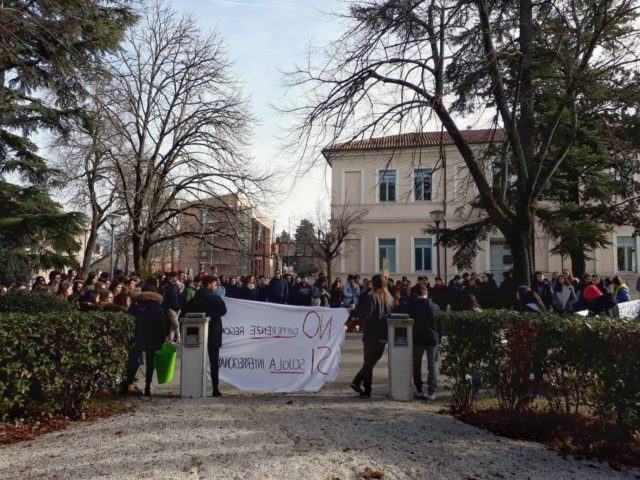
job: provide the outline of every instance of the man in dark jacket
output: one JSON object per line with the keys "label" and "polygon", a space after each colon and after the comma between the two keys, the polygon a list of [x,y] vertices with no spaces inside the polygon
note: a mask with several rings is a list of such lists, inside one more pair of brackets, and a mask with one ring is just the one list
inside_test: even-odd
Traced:
{"label": "man in dark jacket", "polygon": [[512,277],[512,273],[509,271],[504,271],[503,274],[503,280],[499,287],[499,295],[500,299],[499,304],[500,307],[510,309],[514,307],[516,303],[516,293],[517,287]]}
{"label": "man in dark jacket", "polygon": [[449,303],[449,290],[443,281],[441,277],[437,276],[434,285],[431,289],[431,297],[433,302],[437,304],[441,311],[446,311]]}
{"label": "man in dark jacket", "polygon": [[538,295],[542,300],[546,308],[550,310],[551,303],[553,298],[553,294],[550,283],[539,270],[535,274],[536,279],[532,288]]}
{"label": "man in dark jacket", "polygon": [[412,298],[409,304],[409,311],[410,317],[414,320],[413,335],[413,369],[414,383],[416,390],[416,396],[420,398],[426,398],[423,389],[422,373],[421,369],[423,356],[426,350],[427,356],[428,377],[427,384],[428,389],[427,398],[432,400],[436,399],[435,392],[437,385],[436,357],[437,353],[437,347],[440,342],[440,333],[436,327],[434,319],[434,313],[439,312],[440,308],[428,298],[428,292],[426,286],[421,284],[416,286],[416,298]]}
{"label": "man in dark jacket", "polygon": [[256,300],[263,302],[269,302],[270,291],[270,287],[267,285],[265,275],[259,275],[257,279],[257,287],[256,285],[257,296]]}
{"label": "man in dark jacket", "polygon": [[269,288],[270,292],[269,298],[272,303],[285,304],[287,301],[289,293],[289,287],[287,282],[282,276],[280,270],[275,270],[274,277],[270,280],[269,284]]}
{"label": "man in dark jacket", "polygon": [[217,397],[222,396],[219,387],[219,355],[222,342],[222,318],[227,312],[226,306],[223,299],[214,293],[218,285],[218,279],[213,277],[206,277],[202,282],[202,286],[196,293],[193,299],[187,303],[186,313],[205,313],[209,317],[208,352],[210,362],[212,383],[213,389],[212,396]]}
{"label": "man in dark jacket", "polygon": [[129,354],[127,377],[128,393],[139,394],[140,392],[134,384],[134,378],[139,366],[138,359],[140,354],[144,351],[146,355],[145,396],[150,396],[150,389],[154,368],[154,356],[156,351],[160,349],[166,339],[166,329],[162,305],[163,297],[155,292],[143,292],[136,296],[135,301],[128,312],[135,317],[134,345]]}
{"label": "man in dark jacket", "polygon": [[463,280],[459,275],[455,275],[453,279],[450,281],[448,289],[448,297],[451,310],[459,311],[464,309],[464,301],[465,297],[464,293]]}
{"label": "man in dark jacket", "polygon": [[312,298],[313,292],[312,285],[308,283],[308,279],[306,275],[302,275],[300,284],[296,287],[296,294],[295,296],[294,305],[305,306],[311,306],[312,302]]}

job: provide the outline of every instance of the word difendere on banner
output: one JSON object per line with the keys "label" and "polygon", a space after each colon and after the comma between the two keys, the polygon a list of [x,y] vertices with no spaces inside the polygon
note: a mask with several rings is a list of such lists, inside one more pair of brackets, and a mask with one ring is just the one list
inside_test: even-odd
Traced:
{"label": "word difendere on banner", "polygon": [[246,301],[226,298],[227,314],[223,319],[223,336],[220,354],[220,380],[246,391],[273,392],[319,391],[326,382],[338,379],[341,346],[345,338],[344,325],[349,315],[348,310],[317,307],[302,307]]}

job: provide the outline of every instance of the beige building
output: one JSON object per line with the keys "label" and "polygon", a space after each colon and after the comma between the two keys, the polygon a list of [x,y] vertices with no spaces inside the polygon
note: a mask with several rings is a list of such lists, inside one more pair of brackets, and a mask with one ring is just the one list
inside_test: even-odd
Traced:
{"label": "beige building", "polygon": [[[347,241],[344,253],[336,262],[334,268],[337,275],[345,276],[350,273],[359,273],[368,277],[387,268],[392,276],[398,278],[405,275],[413,279],[420,275],[434,276],[439,272],[448,279],[458,272],[452,262],[453,252],[443,247],[436,248],[434,236],[423,233],[423,229],[435,226],[429,212],[440,210],[445,213],[440,228],[454,228],[483,217],[483,211],[469,206],[477,192],[463,159],[447,134],[436,132],[424,132],[349,142],[328,147],[322,152],[332,169],[332,209],[353,208],[365,208],[368,212],[359,228],[362,234]],[[587,262],[587,271],[608,276],[619,274],[634,283],[639,271],[640,237],[634,236],[632,227],[611,228],[609,248],[596,250],[589,255],[594,258]],[[497,230],[482,245],[482,250],[475,260],[474,268],[475,272],[492,271],[498,281],[500,273],[512,268],[512,257],[503,237]],[[549,273],[570,267],[570,260],[549,254],[555,243],[541,229],[536,232],[535,251],[536,269]],[[462,132],[475,150],[486,149],[492,141],[502,140],[502,130],[467,130]],[[492,167],[487,160],[486,171],[490,174]]]}
{"label": "beige building", "polygon": [[274,268],[272,249],[272,231],[273,221],[251,205],[245,196],[229,194],[205,202],[210,209],[194,208],[185,212],[180,219],[180,231],[192,231],[199,228],[204,228],[212,232],[207,235],[207,241],[194,238],[185,238],[179,243],[179,269],[197,274],[200,270],[209,272],[212,265],[217,267],[219,275],[233,276],[240,275],[272,275]]}

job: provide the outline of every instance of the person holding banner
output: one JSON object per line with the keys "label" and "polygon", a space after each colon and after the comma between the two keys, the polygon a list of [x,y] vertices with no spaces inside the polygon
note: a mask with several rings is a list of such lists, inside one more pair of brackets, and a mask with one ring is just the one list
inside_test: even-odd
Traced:
{"label": "person holding banner", "polygon": [[224,300],[218,295],[214,293],[220,284],[216,277],[205,277],[202,282],[202,286],[196,293],[193,299],[187,303],[186,313],[205,313],[209,317],[208,352],[210,363],[212,384],[213,388],[212,397],[220,397],[221,393],[219,389],[219,359],[220,349],[222,345],[222,317],[228,312]]}
{"label": "person holding banner", "polygon": [[379,273],[372,277],[373,290],[367,294],[357,308],[357,317],[364,319],[363,347],[364,353],[363,366],[354,378],[350,386],[362,399],[371,397],[373,370],[376,364],[383,355],[388,337],[387,319],[391,313],[394,300],[387,287],[386,283]]}

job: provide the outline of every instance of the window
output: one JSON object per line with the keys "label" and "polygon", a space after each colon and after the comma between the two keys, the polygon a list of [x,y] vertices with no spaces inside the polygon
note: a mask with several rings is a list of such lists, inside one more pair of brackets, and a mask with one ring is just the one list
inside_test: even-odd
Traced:
{"label": "window", "polygon": [[636,244],[634,236],[617,236],[617,252],[618,272],[636,272]]}
{"label": "window", "polygon": [[494,273],[499,273],[510,270],[513,266],[513,259],[510,248],[506,241],[501,239],[490,239],[490,270]]}
{"label": "window", "polygon": [[414,170],[414,181],[415,201],[430,201],[432,198],[432,169],[427,169],[422,168]]}
{"label": "window", "polygon": [[414,268],[415,272],[432,272],[432,239],[421,239],[414,239]]}
{"label": "window", "polygon": [[396,239],[378,239],[379,256],[379,260],[378,270],[381,271],[387,269],[391,272],[396,272]]}
{"label": "window", "polygon": [[396,170],[385,170],[379,172],[379,202],[396,202]]}

